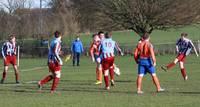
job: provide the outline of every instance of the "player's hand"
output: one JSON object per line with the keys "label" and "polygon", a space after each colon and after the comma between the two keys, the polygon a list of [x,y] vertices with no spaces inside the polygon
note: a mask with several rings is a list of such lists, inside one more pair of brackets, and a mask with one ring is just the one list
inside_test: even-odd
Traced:
{"label": "player's hand", "polygon": [[124,56],[124,54],[125,53],[121,52],[121,56]]}
{"label": "player's hand", "polygon": [[92,56],[92,61],[95,62],[95,58],[93,57]]}
{"label": "player's hand", "polygon": [[156,65],[155,61],[153,64],[154,68]]}

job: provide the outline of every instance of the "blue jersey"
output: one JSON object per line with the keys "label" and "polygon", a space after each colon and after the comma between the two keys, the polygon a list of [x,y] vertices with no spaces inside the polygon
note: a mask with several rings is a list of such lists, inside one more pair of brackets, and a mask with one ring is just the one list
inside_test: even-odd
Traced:
{"label": "blue jersey", "polygon": [[110,38],[106,38],[101,41],[100,51],[102,52],[103,58],[114,57],[114,50],[117,49],[120,53],[121,51],[121,50],[116,42],[114,41]]}
{"label": "blue jersey", "polygon": [[13,44],[10,42],[5,42],[2,47],[2,55],[5,60],[6,55],[7,56],[17,55],[16,54],[16,47],[15,43]]}
{"label": "blue jersey", "polygon": [[59,55],[61,48],[61,41],[56,38],[55,38],[51,41],[50,46],[50,47],[48,55],[48,62],[59,63],[62,65],[63,63]]}
{"label": "blue jersey", "polygon": [[76,40],[72,42],[71,51],[74,53],[82,53],[84,51],[82,42],[80,40]]}
{"label": "blue jersey", "polygon": [[191,40],[186,38],[183,39],[181,38],[177,41],[176,46],[178,46],[178,52],[181,54],[188,55],[190,52],[193,46],[193,44]]}

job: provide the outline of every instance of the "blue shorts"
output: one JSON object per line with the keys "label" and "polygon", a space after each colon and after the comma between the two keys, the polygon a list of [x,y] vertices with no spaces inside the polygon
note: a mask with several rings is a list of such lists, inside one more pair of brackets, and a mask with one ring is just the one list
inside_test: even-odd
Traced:
{"label": "blue shorts", "polygon": [[141,75],[145,75],[146,73],[155,74],[155,67],[153,66],[152,59],[148,58],[149,59],[141,59],[139,60],[138,69],[138,74]]}

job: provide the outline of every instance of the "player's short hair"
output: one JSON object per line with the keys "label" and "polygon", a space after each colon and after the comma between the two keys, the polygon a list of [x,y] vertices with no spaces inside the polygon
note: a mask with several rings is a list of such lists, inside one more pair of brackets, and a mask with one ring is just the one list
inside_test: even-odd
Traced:
{"label": "player's short hair", "polygon": [[112,32],[106,32],[105,34],[105,38],[111,38],[112,36]]}
{"label": "player's short hair", "polygon": [[92,39],[93,38],[96,36],[97,36],[99,35],[95,33],[95,34],[92,35]]}
{"label": "player's short hair", "polygon": [[181,35],[181,37],[187,37],[189,35],[185,32],[182,32]]}
{"label": "player's short hair", "polygon": [[103,34],[105,33],[103,31],[99,31],[98,34],[98,35]]}
{"label": "player's short hair", "polygon": [[55,38],[57,38],[61,36],[61,33],[59,31],[55,31],[54,34]]}
{"label": "player's short hair", "polygon": [[141,39],[145,40],[149,38],[150,34],[149,36],[149,33],[144,33]]}
{"label": "player's short hair", "polygon": [[8,40],[11,40],[17,36],[14,34],[10,34],[8,38]]}

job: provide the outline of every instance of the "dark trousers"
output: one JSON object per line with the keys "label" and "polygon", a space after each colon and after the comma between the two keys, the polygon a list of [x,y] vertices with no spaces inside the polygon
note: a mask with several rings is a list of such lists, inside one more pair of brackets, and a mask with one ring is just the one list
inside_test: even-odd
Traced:
{"label": "dark trousers", "polygon": [[74,52],[73,55],[73,66],[75,66],[75,63],[77,60],[77,64],[76,65],[79,66],[80,60],[80,53]]}

